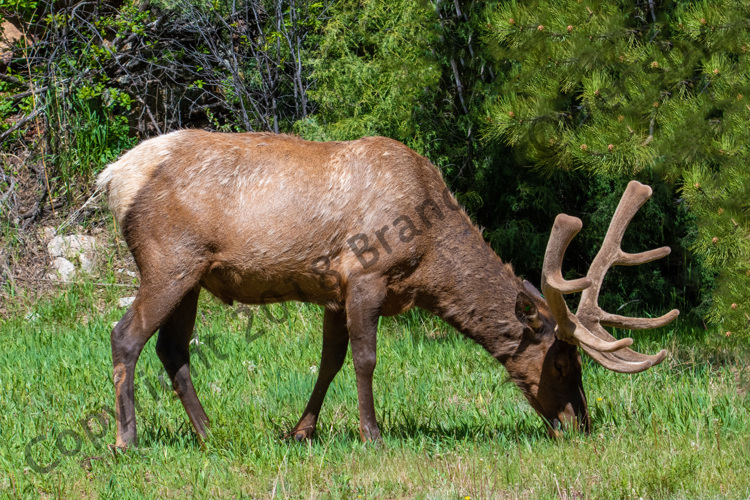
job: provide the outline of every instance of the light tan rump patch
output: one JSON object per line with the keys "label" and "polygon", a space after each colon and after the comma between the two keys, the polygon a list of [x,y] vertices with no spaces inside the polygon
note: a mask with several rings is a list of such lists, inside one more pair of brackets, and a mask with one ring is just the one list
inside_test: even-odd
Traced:
{"label": "light tan rump patch", "polygon": [[113,213],[119,225],[133,203],[139,191],[148,181],[159,164],[169,157],[177,135],[184,131],[177,131],[145,141],[124,155],[117,161],[109,165],[97,178],[97,187],[107,192],[110,209]]}

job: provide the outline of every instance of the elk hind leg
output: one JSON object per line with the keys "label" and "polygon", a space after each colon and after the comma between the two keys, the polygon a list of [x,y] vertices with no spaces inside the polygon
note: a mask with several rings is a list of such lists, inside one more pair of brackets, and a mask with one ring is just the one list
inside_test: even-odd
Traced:
{"label": "elk hind leg", "polygon": [[113,375],[116,397],[116,446],[122,448],[135,443],[137,434],[134,401],[134,375],[136,363],[145,344],[158,328],[162,327],[185,296],[196,284],[197,280],[184,279],[166,291],[154,281],[145,278],[131,307],[113,329],[111,336]]}
{"label": "elk hind leg", "polygon": [[174,390],[180,399],[192,424],[201,438],[205,438],[208,418],[198,398],[191,380],[189,357],[189,345],[195,323],[200,286],[197,286],[188,292],[160,329],[156,346],[156,351],[172,383]]}
{"label": "elk hind leg", "polygon": [[314,432],[322,404],[330,384],[344,363],[349,342],[349,336],[346,324],[346,314],[344,310],[334,311],[327,308],[324,313],[323,328],[323,343],[319,374],[309,401],[298,423],[290,433],[298,441],[309,439]]}
{"label": "elk hind leg", "polygon": [[[185,273],[161,261],[161,265],[141,266],[141,269],[159,270],[143,274],[141,284],[132,306],[114,328],[111,334],[113,375],[115,387],[115,411],[117,426],[117,431],[115,443],[118,448],[124,448],[136,442],[135,396],[135,366],[143,348],[154,333],[163,326],[180,306],[185,298],[197,285],[206,266],[197,267],[191,272]],[[165,288],[163,284],[171,282],[171,286]],[[176,279],[171,277],[180,276]]]}

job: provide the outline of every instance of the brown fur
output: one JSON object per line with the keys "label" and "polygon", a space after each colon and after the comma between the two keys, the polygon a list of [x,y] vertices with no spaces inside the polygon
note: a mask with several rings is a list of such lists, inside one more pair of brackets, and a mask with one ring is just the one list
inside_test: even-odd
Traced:
{"label": "brown fur", "polygon": [[360,430],[364,440],[381,437],[375,418],[372,391],[378,317],[398,314],[416,306],[437,314],[502,362],[533,406],[553,428],[558,420],[581,418],[585,428],[589,427],[577,349],[555,338],[555,323],[544,302],[496,256],[449,192],[434,165],[397,141],[376,137],[347,142],[309,142],[290,136],[267,134],[223,134],[186,130],[145,141],[102,172],[98,184],[109,192],[110,205],[141,273],[141,287],[130,310],[112,332],[113,362],[117,373],[118,447],[134,442],[136,435],[133,389],[134,365],[146,340],[160,328],[157,350],[196,430],[204,437],[207,419],[190,381],[188,343],[192,332],[198,291],[203,287],[228,304],[234,301],[255,304],[295,299],[325,306],[323,349],[320,375],[308,405],[292,433],[298,440],[311,436],[328,386],[340,367],[351,343],[359,396]]}

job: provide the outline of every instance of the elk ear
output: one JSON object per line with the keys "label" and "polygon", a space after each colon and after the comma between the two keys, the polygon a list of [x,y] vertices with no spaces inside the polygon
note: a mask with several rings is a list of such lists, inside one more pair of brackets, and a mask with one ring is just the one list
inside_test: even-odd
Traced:
{"label": "elk ear", "polygon": [[534,297],[538,299],[544,299],[544,297],[540,291],[530,282],[526,280],[523,280],[523,285],[527,292],[531,294]]}
{"label": "elk ear", "polygon": [[543,325],[539,315],[538,309],[532,299],[524,292],[519,292],[516,299],[515,312],[517,319],[523,324],[531,328],[535,331]]}

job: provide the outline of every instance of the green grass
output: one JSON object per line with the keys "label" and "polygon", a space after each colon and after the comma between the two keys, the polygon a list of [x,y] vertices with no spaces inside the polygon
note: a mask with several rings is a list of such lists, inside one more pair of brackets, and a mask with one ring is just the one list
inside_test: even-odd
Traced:
{"label": "green grass", "polygon": [[[320,352],[322,311],[312,306],[289,303],[290,321],[276,325],[256,311],[253,335],[263,329],[265,334],[247,343],[246,318],[203,294],[197,326],[199,346],[192,345],[194,383],[212,423],[212,434],[202,449],[178,400],[160,384],[161,367],[151,339],[139,361],[137,383],[139,447],[114,455],[106,445],[114,443],[114,422],[105,409],[114,405],[109,338],[111,324],[124,313],[115,306],[124,290],[84,284],[70,287],[29,307],[18,306],[0,325],[0,497],[165,497],[486,498],[683,498],[748,497],[750,493],[750,402],[745,361],[705,333],[671,329],[637,334],[636,348],[648,353],[667,346],[672,356],[658,367],[637,375],[614,374],[585,360],[584,381],[592,412],[593,430],[589,437],[574,435],[558,441],[549,441],[540,421],[513,385],[505,382],[505,370],[486,353],[433,318],[417,312],[381,321],[374,389],[378,416],[385,441],[379,446],[359,442],[355,380],[350,358],[330,388],[313,442],[301,444],[282,438],[298,419],[314,384]],[[82,429],[88,418],[90,437]]]}

